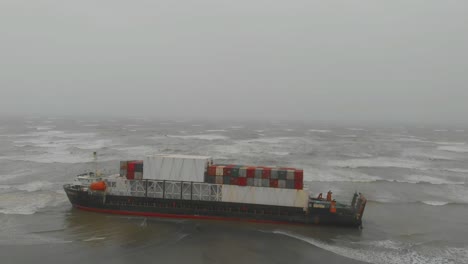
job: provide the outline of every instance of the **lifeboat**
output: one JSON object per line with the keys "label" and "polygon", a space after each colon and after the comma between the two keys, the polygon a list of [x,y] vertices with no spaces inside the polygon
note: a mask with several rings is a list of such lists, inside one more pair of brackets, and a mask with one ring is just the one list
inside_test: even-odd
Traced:
{"label": "lifeboat", "polygon": [[106,183],[103,181],[99,181],[91,183],[90,188],[93,191],[105,191],[106,189]]}

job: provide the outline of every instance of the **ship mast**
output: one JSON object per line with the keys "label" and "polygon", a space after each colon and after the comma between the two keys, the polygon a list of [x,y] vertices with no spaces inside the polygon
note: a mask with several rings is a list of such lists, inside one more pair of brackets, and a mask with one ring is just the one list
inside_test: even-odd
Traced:
{"label": "ship mast", "polygon": [[97,166],[97,157],[98,159],[97,154],[97,153],[95,150],[93,153],[94,172],[94,176],[97,177],[97,169],[98,171]]}

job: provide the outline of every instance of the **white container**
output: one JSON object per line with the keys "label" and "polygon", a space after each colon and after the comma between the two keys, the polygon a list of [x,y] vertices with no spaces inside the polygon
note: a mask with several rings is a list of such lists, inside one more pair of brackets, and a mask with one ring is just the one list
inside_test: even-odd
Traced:
{"label": "white container", "polygon": [[308,201],[308,193],[303,190],[270,188],[266,187],[240,186],[231,185],[222,185],[222,201],[225,202],[244,203],[270,205],[281,206],[298,207],[306,209]]}
{"label": "white container", "polygon": [[173,155],[156,155],[154,156],[149,156],[144,159],[143,174],[145,179],[167,180],[178,181],[183,181],[204,182],[204,175],[211,161],[211,157],[201,156]]}
{"label": "white container", "polygon": [[217,166],[216,169],[216,176],[224,176],[224,170],[225,166]]}

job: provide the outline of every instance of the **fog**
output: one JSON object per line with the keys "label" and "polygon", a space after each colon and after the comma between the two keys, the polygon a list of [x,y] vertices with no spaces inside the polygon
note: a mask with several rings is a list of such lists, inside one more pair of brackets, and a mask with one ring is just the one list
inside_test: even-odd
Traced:
{"label": "fog", "polygon": [[263,1],[253,0],[145,1],[141,0],[127,1],[1,0],[0,5],[0,111],[5,114],[146,116],[168,118],[285,119],[311,121],[447,122],[467,123],[468,103],[468,1],[415,0],[379,1],[370,0],[348,1]]}

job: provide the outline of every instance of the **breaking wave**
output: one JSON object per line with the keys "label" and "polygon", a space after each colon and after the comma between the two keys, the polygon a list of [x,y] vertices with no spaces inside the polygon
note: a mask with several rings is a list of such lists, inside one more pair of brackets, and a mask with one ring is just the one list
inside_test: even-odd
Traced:
{"label": "breaking wave", "polygon": [[454,145],[450,146],[441,146],[437,148],[440,150],[451,152],[462,153],[468,153],[468,146],[464,145]]}
{"label": "breaking wave", "polygon": [[449,204],[449,202],[439,201],[422,201],[423,204],[435,206],[441,206]]}
{"label": "breaking wave", "polygon": [[207,140],[211,141],[216,140],[225,140],[230,139],[226,136],[215,134],[201,134],[199,135],[188,135],[184,136],[178,135],[168,135],[168,137],[186,139],[192,139]]}
{"label": "breaking wave", "polygon": [[361,243],[356,247],[332,244],[308,237],[283,231],[273,231],[274,234],[286,236],[305,242],[317,247],[339,255],[341,256],[368,263],[383,264],[397,264],[406,263],[419,264],[460,263],[464,263],[468,256],[468,248],[464,248],[446,247],[442,248],[422,247],[415,244],[403,243],[390,240],[373,241],[368,243]]}
{"label": "breaking wave", "polygon": [[395,182],[402,183],[421,184],[425,184],[444,185],[442,184],[451,185],[462,185],[465,183],[461,181],[452,181],[447,179],[439,178],[434,177],[425,175],[409,175],[402,179],[382,179],[379,181]]}
{"label": "breaking wave", "polygon": [[307,131],[315,133],[329,133],[332,131],[328,130],[314,129],[310,129]]}
{"label": "breaking wave", "polygon": [[342,160],[328,161],[328,165],[332,167],[351,168],[355,169],[356,168],[361,168],[365,167],[370,168],[386,167],[390,168],[395,167],[393,168],[398,168],[417,169],[423,167],[423,163],[419,161],[398,159],[394,158],[390,158],[378,157],[379,158],[365,159],[354,159]]}
{"label": "breaking wave", "polygon": [[59,194],[56,192],[31,192],[28,191],[24,192],[12,192],[4,193],[0,194],[0,213],[7,214],[16,214],[29,215],[35,213],[41,209],[52,206],[57,206],[67,202],[67,198],[63,194]]}

